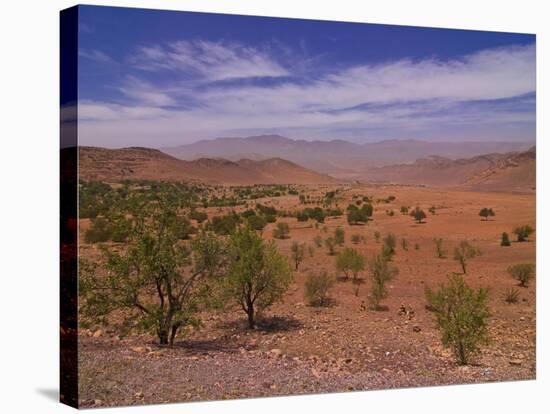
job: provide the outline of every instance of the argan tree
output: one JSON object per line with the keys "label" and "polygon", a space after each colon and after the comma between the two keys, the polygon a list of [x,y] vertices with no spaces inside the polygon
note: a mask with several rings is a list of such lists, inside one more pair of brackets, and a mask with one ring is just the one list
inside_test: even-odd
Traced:
{"label": "argan tree", "polygon": [[387,297],[388,293],[386,287],[386,283],[394,278],[399,273],[399,269],[393,265],[380,254],[375,256],[369,263],[369,269],[371,281],[371,287],[369,297],[372,310],[381,310],[380,302]]}
{"label": "argan tree", "polygon": [[410,212],[410,216],[412,216],[416,222],[420,224],[425,218],[426,220],[426,215],[424,211],[419,207],[416,207],[415,209]]}
{"label": "argan tree", "polygon": [[437,291],[426,289],[426,297],[431,309],[435,311],[437,326],[442,336],[442,341],[445,346],[452,348],[459,363],[463,365],[468,363],[473,355],[479,353],[482,345],[486,345],[489,340],[487,322],[490,315],[487,305],[487,289],[482,288],[475,290],[469,287],[461,275],[453,274],[449,279],[448,284],[440,287]]}
{"label": "argan tree", "polygon": [[359,273],[365,269],[365,258],[356,251],[358,250],[351,248],[346,248],[341,252],[339,253],[336,259],[336,266],[337,270],[343,272],[347,279],[351,274],[354,280],[357,280]]}
{"label": "argan tree", "polygon": [[265,243],[259,235],[251,229],[245,227],[236,230],[230,237],[228,249],[229,253],[229,261],[227,274],[224,280],[224,291],[238,303],[247,315],[249,329],[255,328],[257,312],[267,308],[275,302],[281,300],[284,293],[292,281],[292,273],[287,259],[278,252],[274,242]]}
{"label": "argan tree", "polygon": [[277,239],[285,239],[289,237],[290,230],[289,227],[288,223],[280,222],[281,223],[277,223],[276,227],[273,231],[273,237]]}
{"label": "argan tree", "polygon": [[467,241],[464,240],[459,243],[459,246],[454,248],[454,258],[460,265],[463,273],[466,274],[467,272],[467,261],[478,256],[481,256],[481,251],[477,248],[473,246]]}
{"label": "argan tree", "polygon": [[491,209],[493,208],[482,208],[479,213],[479,216],[482,217],[487,221],[489,217],[491,217],[495,216],[495,212]]}
{"label": "argan tree", "polygon": [[305,255],[305,244],[301,244],[296,241],[294,241],[291,245],[291,257],[293,262],[295,266],[295,270],[298,270],[299,265],[302,261]]}
{"label": "argan tree", "polygon": [[517,241],[519,242],[523,242],[527,241],[528,237],[534,232],[534,230],[531,226],[527,225],[522,225],[524,226],[519,226],[514,229],[513,232],[517,237]]}
{"label": "argan tree", "polygon": [[530,281],[534,278],[535,272],[535,265],[528,263],[521,263],[523,264],[518,264],[510,266],[507,270],[510,275],[515,279],[519,281],[519,285],[523,287],[527,287]]}
{"label": "argan tree", "polygon": [[124,326],[142,330],[155,332],[161,344],[172,344],[179,331],[187,325],[194,325],[199,322],[194,315],[200,303],[209,297],[209,285],[219,278],[224,268],[224,246],[214,234],[203,232],[189,244],[179,240],[179,229],[176,205],[164,199],[160,199],[140,206],[134,210],[132,232],[128,239],[128,248],[119,250],[103,248],[103,261],[101,265],[106,271],[103,276],[97,270],[97,266],[82,266],[79,281],[80,294],[83,301],[82,314],[93,320],[102,320],[113,312],[123,310]]}
{"label": "argan tree", "polygon": [[310,273],[307,278],[305,284],[304,296],[310,306],[316,306],[321,307],[328,306],[330,302],[330,290],[333,286],[335,282],[334,277],[328,274],[327,270],[323,270],[318,273]]}

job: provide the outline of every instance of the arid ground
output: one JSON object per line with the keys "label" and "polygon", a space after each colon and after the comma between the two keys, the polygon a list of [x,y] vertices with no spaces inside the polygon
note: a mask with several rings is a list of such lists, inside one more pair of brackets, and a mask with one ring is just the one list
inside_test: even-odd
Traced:
{"label": "arid ground", "polygon": [[[92,326],[79,332],[79,396],[82,406],[90,407],[267,396],[499,381],[535,379],[535,280],[526,288],[519,287],[506,270],[513,263],[535,263],[535,236],[519,244],[511,234],[514,227],[526,224],[535,227],[535,194],[496,192],[469,192],[450,189],[391,185],[341,185],[340,208],[346,208],[354,194],[381,199],[394,196],[394,201],[374,203],[373,220],[364,225],[348,225],[345,216],[327,218],[324,224],[315,225],[313,219],[302,223],[291,217],[277,218],[290,224],[290,238],[275,241],[281,252],[289,256],[292,241],[303,242],[312,247],[294,274],[294,280],[284,299],[267,310],[255,330],[246,329],[246,315],[239,307],[230,305],[223,310],[201,313],[203,326],[181,335],[173,347],[159,346],[155,336],[133,334],[123,337],[110,326]],[[443,347],[433,313],[426,309],[425,288],[445,283],[447,274],[460,271],[459,264],[453,260],[452,250],[462,240],[467,240],[482,251],[482,256],[470,259],[465,279],[472,287],[489,287],[490,342],[472,364],[460,366],[449,349]],[[345,230],[345,246],[354,247],[368,259],[379,252],[381,244],[375,240],[374,233],[395,233],[398,241],[393,263],[400,269],[397,277],[389,283],[389,297],[383,301],[388,310],[374,311],[365,306],[370,283],[367,270],[360,275],[364,282],[355,296],[355,285],[348,281],[338,281],[331,291],[332,305],[328,307],[310,307],[304,298],[304,282],[309,272],[324,268],[336,276],[335,256],[329,255],[325,246],[313,247],[314,236],[329,237],[339,225]],[[297,195],[255,201],[281,209],[302,209]],[[80,219],[81,257],[94,258],[99,254],[97,245],[87,244],[82,236],[89,223],[89,219]],[[426,223],[419,224],[398,210],[404,206],[421,206],[427,215]],[[312,195],[338,188],[339,184],[301,186],[299,190]],[[503,298],[507,290],[515,286],[520,291],[519,302],[507,304]],[[447,257],[437,258],[433,238],[442,238]],[[497,214],[485,222],[478,214],[482,207],[491,207]],[[501,232],[509,232],[513,241],[511,247],[500,247]],[[207,208],[209,216],[222,214],[230,208]],[[263,231],[263,238],[272,239],[272,222]],[[354,245],[350,237],[356,233],[364,238]],[[408,241],[407,251],[400,245],[403,238]],[[433,205],[436,214],[427,213]]]}

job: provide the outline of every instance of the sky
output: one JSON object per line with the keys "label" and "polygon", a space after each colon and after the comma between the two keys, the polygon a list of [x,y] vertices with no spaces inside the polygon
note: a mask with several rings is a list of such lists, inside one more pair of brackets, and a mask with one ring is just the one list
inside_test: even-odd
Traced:
{"label": "sky", "polygon": [[373,142],[389,139],[417,139],[437,141],[535,141],[536,82],[535,65],[535,35],[524,34],[292,19],[91,6],[79,6],[79,85],[78,112],[80,144],[108,147],[144,146],[158,148],[175,146],[218,137],[278,134],[297,139],[316,140],[342,139],[358,143]]}

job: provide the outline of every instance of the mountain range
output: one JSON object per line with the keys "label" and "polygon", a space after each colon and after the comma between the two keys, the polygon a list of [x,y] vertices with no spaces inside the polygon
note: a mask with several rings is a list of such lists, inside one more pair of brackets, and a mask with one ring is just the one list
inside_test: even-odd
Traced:
{"label": "mountain range", "polygon": [[372,168],[395,164],[412,163],[418,159],[434,155],[451,159],[467,158],[490,153],[503,153],[527,150],[531,144],[512,142],[453,142],[443,141],[437,142],[414,140],[388,140],[372,143],[358,144],[342,140],[318,141],[295,140],[278,135],[262,135],[260,136],[220,138],[209,140],[203,140],[190,144],[161,149],[166,153],[180,159],[191,160],[204,157],[213,158],[221,158],[236,161],[242,159],[261,160],[277,157],[290,161],[310,169],[339,178],[353,179],[363,177],[366,171]]}

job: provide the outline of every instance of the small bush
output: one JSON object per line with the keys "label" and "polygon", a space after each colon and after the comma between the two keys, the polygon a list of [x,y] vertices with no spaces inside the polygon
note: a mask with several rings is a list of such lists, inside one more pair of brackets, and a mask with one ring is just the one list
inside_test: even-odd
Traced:
{"label": "small bush", "polygon": [[524,263],[522,264],[518,264],[511,266],[507,269],[508,273],[515,279],[519,281],[520,286],[527,287],[530,281],[534,278],[535,272],[535,264]]}
{"label": "small bush", "polygon": [[409,207],[407,206],[401,206],[400,210],[401,214],[406,215],[408,215],[409,211]]}
{"label": "small bush", "polygon": [[401,246],[404,251],[408,251],[408,242],[404,237],[401,241]]}
{"label": "small bush", "polygon": [[328,274],[325,270],[324,270],[317,274],[313,273],[309,274],[306,280],[305,285],[304,297],[311,306],[316,306],[321,307],[330,305],[330,298],[329,293],[335,282],[334,278]]}
{"label": "small bush", "polygon": [[353,244],[358,244],[361,240],[361,236],[357,234],[353,234],[351,237],[351,240]]}
{"label": "small bush", "polygon": [[517,289],[513,288],[509,288],[506,293],[504,297],[504,301],[509,304],[514,304],[518,302],[519,298],[519,292]]}
{"label": "small bush", "polygon": [[112,230],[107,220],[101,217],[97,217],[99,218],[92,219],[90,228],[85,232],[85,241],[88,243],[94,243],[107,242],[111,238]]}
{"label": "small bush", "polygon": [[483,217],[485,220],[486,222],[490,216],[491,217],[495,216],[495,212],[491,209],[493,208],[482,208],[479,213],[479,216]]}
{"label": "small bush", "polygon": [[382,255],[376,255],[369,264],[369,268],[371,280],[371,288],[369,298],[371,305],[371,309],[376,310],[381,310],[380,302],[387,297],[388,293],[386,287],[386,283],[394,278],[399,272],[399,270],[385,259]]}
{"label": "small bush", "polygon": [[383,256],[387,259],[385,260],[391,260],[394,255],[395,255],[396,241],[396,237],[394,234],[390,233],[383,239],[382,252]]}
{"label": "small bush", "polygon": [[461,266],[463,273],[466,274],[467,270],[467,261],[478,256],[481,256],[481,251],[477,248],[473,246],[466,240],[460,242],[459,246],[455,248],[454,253],[454,260],[458,261]]}
{"label": "small bush", "polygon": [[375,241],[378,243],[380,241],[381,233],[379,231],[375,231],[374,234]]}
{"label": "small bush", "polygon": [[503,231],[501,238],[501,246],[505,246],[506,247],[511,246],[511,244],[508,233],[504,232]]}
{"label": "small bush", "polygon": [[336,244],[341,246],[344,245],[345,241],[345,232],[341,227],[337,227],[334,232],[334,239]]}
{"label": "small bush", "polygon": [[468,364],[472,356],[480,352],[480,347],[487,344],[489,340],[487,322],[490,315],[487,305],[488,290],[483,288],[476,290],[469,287],[461,276],[453,273],[446,286],[442,286],[436,291],[426,289],[426,297],[430,307],[436,314],[437,325],[442,335],[442,341],[445,346],[452,348],[460,365]]}
{"label": "small bush", "polygon": [[415,243],[414,248],[416,250],[420,250],[420,245],[417,243]]}
{"label": "small bush", "polygon": [[289,230],[289,225],[286,223],[277,223],[276,227],[273,231],[273,237],[277,239],[285,239],[289,237],[290,229]]}
{"label": "small bush", "polygon": [[410,216],[412,216],[415,220],[416,222],[420,224],[426,218],[426,214],[425,213],[420,207],[416,207],[413,211],[410,212]]}
{"label": "small bush", "polygon": [[332,256],[335,255],[335,250],[336,244],[334,238],[330,237],[326,239],[325,240],[325,246],[326,246],[328,250],[328,254]]}
{"label": "small bush", "polygon": [[517,240],[518,242],[522,242],[527,241],[528,237],[534,232],[534,230],[531,226],[527,225],[522,225],[524,226],[519,226],[514,229],[513,232],[517,236]]}

